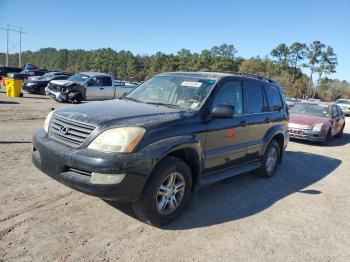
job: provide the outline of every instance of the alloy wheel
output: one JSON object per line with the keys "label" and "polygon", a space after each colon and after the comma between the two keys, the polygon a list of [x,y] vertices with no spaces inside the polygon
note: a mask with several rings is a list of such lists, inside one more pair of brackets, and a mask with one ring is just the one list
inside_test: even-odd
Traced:
{"label": "alloy wheel", "polygon": [[173,172],[166,177],[163,181],[158,188],[156,196],[156,205],[157,209],[160,214],[165,215],[172,213],[180,205],[185,192],[185,181],[184,176],[177,172]]}

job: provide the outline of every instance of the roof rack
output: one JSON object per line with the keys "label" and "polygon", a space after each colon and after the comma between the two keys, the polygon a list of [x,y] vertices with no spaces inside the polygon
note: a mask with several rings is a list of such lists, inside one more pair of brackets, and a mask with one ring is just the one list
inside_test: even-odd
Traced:
{"label": "roof rack", "polygon": [[261,80],[276,84],[278,84],[277,81],[271,79],[267,77],[262,76],[254,74],[241,72],[230,72],[233,74],[238,75],[245,76]]}

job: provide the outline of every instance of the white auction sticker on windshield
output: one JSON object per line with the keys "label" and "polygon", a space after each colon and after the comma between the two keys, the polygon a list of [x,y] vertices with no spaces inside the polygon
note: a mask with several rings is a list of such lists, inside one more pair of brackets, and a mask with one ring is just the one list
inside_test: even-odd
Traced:
{"label": "white auction sticker on windshield", "polygon": [[181,84],[181,86],[193,87],[197,88],[201,87],[202,83],[201,82],[187,81],[183,81]]}

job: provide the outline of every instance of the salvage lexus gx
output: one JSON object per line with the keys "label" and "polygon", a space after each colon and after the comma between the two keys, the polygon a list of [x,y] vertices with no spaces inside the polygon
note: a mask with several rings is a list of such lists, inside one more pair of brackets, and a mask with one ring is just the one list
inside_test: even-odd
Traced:
{"label": "salvage lexus gx", "polygon": [[284,151],[289,139],[288,130],[288,112],[281,87],[274,81],[263,77],[240,73],[234,74],[203,72],[171,72],[158,75],[146,81],[121,99],[90,103],[58,109],[48,115],[42,128],[36,131],[33,138],[33,161],[36,167],[51,177],[68,186],[91,195],[110,200],[122,202],[131,202],[136,215],[147,223],[159,226],[171,222],[180,214],[193,191],[211,183],[239,174],[255,171],[266,177],[270,177],[275,174],[277,166],[281,163]]}

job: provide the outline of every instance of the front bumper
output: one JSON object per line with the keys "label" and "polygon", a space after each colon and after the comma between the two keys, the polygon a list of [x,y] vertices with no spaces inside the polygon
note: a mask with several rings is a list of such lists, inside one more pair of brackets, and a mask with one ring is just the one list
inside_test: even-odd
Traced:
{"label": "front bumper", "polygon": [[46,95],[51,97],[55,100],[61,102],[65,102],[67,99],[67,95],[59,91],[54,91],[47,87],[45,89],[45,93]]}
{"label": "front bumper", "polygon": [[342,109],[343,113],[346,115],[350,115],[350,109]]}
{"label": "front bumper", "polygon": [[312,129],[293,128],[289,128],[288,130],[290,138],[293,139],[305,140],[309,141],[318,142],[322,142],[326,141],[327,137],[327,133],[322,131],[312,131]]}
{"label": "front bumper", "polygon": [[[152,159],[146,159],[144,155],[132,154],[105,153],[87,149],[75,149],[57,142],[49,138],[43,129],[40,129],[35,132],[33,139],[33,147],[32,160],[35,166],[47,175],[64,184],[70,187],[85,193],[91,195],[105,199],[123,202],[134,201],[138,199],[143,189],[145,183],[155,164]],[[92,172],[107,174],[126,174],[124,179],[118,184],[112,184],[104,185],[91,183],[91,176]]]}

